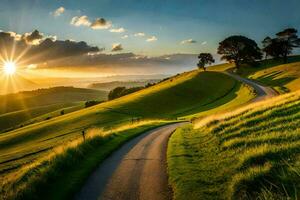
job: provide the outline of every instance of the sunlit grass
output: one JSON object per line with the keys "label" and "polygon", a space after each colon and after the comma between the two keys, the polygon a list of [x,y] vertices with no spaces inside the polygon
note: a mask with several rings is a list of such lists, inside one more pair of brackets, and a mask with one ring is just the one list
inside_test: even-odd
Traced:
{"label": "sunlit grass", "polygon": [[194,126],[187,126],[176,131],[172,136],[169,143],[168,160],[170,179],[175,192],[175,199],[288,199],[286,198],[297,199],[300,195],[300,161],[300,91],[283,95],[265,101],[252,104],[234,111],[197,120],[194,122]]}
{"label": "sunlit grass", "polygon": [[[0,179],[0,196],[6,199],[39,199],[42,195],[44,199],[61,199],[70,198],[76,190],[78,190],[82,183],[90,172],[107,156],[115,149],[119,147],[123,143],[133,137],[150,129],[170,122],[159,120],[151,120],[127,124],[126,124],[115,129],[107,130],[96,128],[91,128],[86,131],[85,140],[81,137],[68,142],[60,146],[55,147],[48,155],[35,160],[35,161],[24,166],[17,171],[7,174]],[[58,187],[60,185],[63,187]]]}
{"label": "sunlit grass", "polygon": [[269,59],[271,60],[266,60],[262,61],[261,65],[256,67],[250,66],[246,66],[240,69],[239,73],[243,76],[253,79],[265,85],[271,86],[275,89],[280,93],[286,93],[291,91],[295,91],[300,89],[300,78],[299,80],[300,74],[300,56],[290,56],[287,64],[284,64],[281,59],[277,60]]}

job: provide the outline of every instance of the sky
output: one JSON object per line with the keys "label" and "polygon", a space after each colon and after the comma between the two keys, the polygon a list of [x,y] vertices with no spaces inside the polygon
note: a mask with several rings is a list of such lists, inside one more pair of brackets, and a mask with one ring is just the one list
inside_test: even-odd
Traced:
{"label": "sky", "polygon": [[[267,35],[271,35],[287,27],[294,27],[300,30],[299,0],[241,0],[187,0],[97,0],[1,0],[0,24],[2,29],[20,33],[29,32],[36,29],[49,35],[54,35],[61,39],[67,39],[82,40],[88,43],[110,51],[114,43],[120,43],[126,52],[153,56],[177,53],[197,53],[201,51],[209,51],[215,54],[218,43],[227,36],[234,34],[241,34],[260,41]],[[99,18],[103,18],[111,22],[112,27],[105,29],[95,29],[85,26],[75,26],[70,23],[74,16],[87,16],[90,21]],[[133,36],[137,33],[144,33],[146,36]],[[64,9],[54,14],[60,7]],[[109,32],[113,29],[120,32]],[[153,37],[153,41],[145,41]],[[121,38],[127,35],[126,39]]]}
{"label": "sky", "polygon": [[[52,67],[56,69],[64,70],[64,75],[68,74],[65,70],[72,68],[73,73],[83,74],[83,69],[87,71],[95,70],[99,73],[106,74],[162,74],[175,73],[195,68],[197,56],[200,52],[209,52],[216,56],[218,43],[230,35],[243,35],[255,40],[260,46],[260,41],[267,36],[273,37],[278,32],[290,26],[300,30],[299,0],[187,0],[78,0],[0,0],[1,4],[0,13],[0,30],[6,32],[10,31],[22,35],[28,36],[35,30],[39,31],[36,36],[42,35],[44,38],[48,37],[54,40],[69,40],[77,42],[82,41],[86,42],[86,49],[98,47],[100,54],[95,53],[89,57],[78,58],[78,56],[62,60],[62,59],[42,63],[46,66],[41,66],[41,61],[36,59],[31,63],[27,63],[31,69]],[[89,64],[91,59],[97,60],[97,64]],[[39,43],[39,40],[30,40],[32,44]]]}

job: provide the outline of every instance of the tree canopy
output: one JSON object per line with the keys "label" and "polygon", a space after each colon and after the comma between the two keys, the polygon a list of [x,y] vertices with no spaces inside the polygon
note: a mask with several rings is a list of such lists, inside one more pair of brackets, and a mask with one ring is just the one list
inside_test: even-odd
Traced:
{"label": "tree canopy", "polygon": [[206,68],[205,69],[205,65],[208,65],[206,64],[210,65],[215,62],[214,58],[213,57],[210,53],[200,53],[198,57],[199,59],[198,65],[197,63],[198,68],[203,68],[204,72]]}
{"label": "tree canopy", "polygon": [[234,35],[236,36],[231,36],[219,43],[218,51],[219,52],[217,53],[222,55],[221,60],[226,60],[230,62],[234,62],[237,68],[239,68],[242,63],[251,63],[262,58],[262,54],[256,42],[255,41],[244,36]]}
{"label": "tree canopy", "polygon": [[283,59],[286,64],[287,60],[287,56],[291,54],[293,49],[299,47],[300,47],[300,40],[297,35],[297,30],[293,28],[289,28],[277,33],[275,38],[266,37],[262,42],[263,46],[263,50],[267,56],[265,57],[270,56],[274,58],[283,58]]}

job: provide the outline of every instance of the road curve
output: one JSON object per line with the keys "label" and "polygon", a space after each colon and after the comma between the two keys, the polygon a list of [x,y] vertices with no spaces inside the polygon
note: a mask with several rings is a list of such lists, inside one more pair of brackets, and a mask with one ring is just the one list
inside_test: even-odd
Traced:
{"label": "road curve", "polygon": [[144,133],[128,142],[122,146],[117,150],[100,165],[97,170],[92,173],[81,190],[75,196],[75,200],[94,200],[98,199],[111,200],[137,200],[135,199],[144,200],[164,200],[172,198],[172,191],[168,184],[166,154],[168,139],[177,128],[185,123],[176,123],[174,124],[166,125]]}
{"label": "road curve", "polygon": [[254,99],[253,99],[249,102],[256,102],[269,98],[273,97],[278,95],[278,94],[275,90],[270,87],[264,86],[257,83],[249,79],[245,78],[242,77],[236,74],[235,74],[228,72],[223,72],[226,74],[241,82],[242,82],[252,87],[256,91],[257,95]]}

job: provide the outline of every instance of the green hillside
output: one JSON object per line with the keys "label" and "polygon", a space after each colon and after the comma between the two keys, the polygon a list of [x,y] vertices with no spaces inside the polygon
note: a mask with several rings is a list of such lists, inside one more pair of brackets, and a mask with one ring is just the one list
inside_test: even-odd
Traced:
{"label": "green hillside", "polygon": [[[145,120],[158,118],[163,119],[175,119],[186,115],[207,110],[209,104],[213,108],[220,105],[214,103],[225,97],[223,104],[230,102],[236,97],[237,88],[241,87],[240,83],[228,76],[224,74],[216,72],[201,72],[197,70],[196,71],[188,72],[171,78],[159,84],[121,98],[68,114],[44,121],[33,124],[16,130],[0,134],[0,172],[4,172],[10,169],[18,167],[44,154],[53,147],[82,136],[80,131],[92,128],[98,127],[106,130],[129,122],[133,119],[138,118]],[[244,103],[250,99],[246,98],[245,100],[240,100],[240,103]]]}
{"label": "green hillside", "polygon": [[282,60],[277,60],[271,59],[262,61],[260,65],[255,67],[251,66],[246,66],[240,69],[239,72],[241,75],[257,81],[265,85],[271,86],[275,89],[280,93],[284,93],[300,89],[300,56],[292,56],[288,58],[288,63],[286,64],[283,63]]}
{"label": "green hillside", "polygon": [[107,96],[107,92],[88,89],[68,87],[55,87],[55,88],[32,90],[34,91],[21,92],[13,94],[4,95],[0,96],[0,132],[10,129],[16,128],[33,122],[45,120],[45,119],[57,116],[56,113],[60,113],[61,110],[63,110],[67,113],[72,110],[73,111],[80,109],[84,107],[84,101],[91,100],[106,100]]}
{"label": "green hillside", "polygon": [[291,199],[298,199],[300,196],[300,123],[300,92],[283,95],[260,103],[253,104],[239,110],[223,115],[209,117],[205,119],[197,121],[194,126],[189,125],[179,129],[171,136],[168,149],[168,165],[170,180],[174,190],[174,195],[175,199]]}
{"label": "green hillside", "polygon": [[10,94],[0,96],[0,114],[16,111],[20,110],[29,109],[41,106],[47,106],[52,104],[63,103],[67,103],[79,101],[84,101],[94,99],[105,100],[107,97],[107,92],[81,88],[67,87],[52,87],[54,88],[40,89]]}

